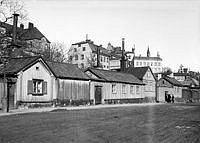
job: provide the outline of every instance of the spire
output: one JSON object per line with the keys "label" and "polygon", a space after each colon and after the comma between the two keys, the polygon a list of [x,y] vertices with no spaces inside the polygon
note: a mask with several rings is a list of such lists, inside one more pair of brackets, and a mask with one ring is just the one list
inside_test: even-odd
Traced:
{"label": "spire", "polygon": [[88,39],[88,34],[86,34],[86,42]]}
{"label": "spire", "polygon": [[160,57],[160,55],[158,51],[157,53],[157,57]]}
{"label": "spire", "polygon": [[147,55],[147,57],[150,57],[150,53],[149,46],[148,44]]}

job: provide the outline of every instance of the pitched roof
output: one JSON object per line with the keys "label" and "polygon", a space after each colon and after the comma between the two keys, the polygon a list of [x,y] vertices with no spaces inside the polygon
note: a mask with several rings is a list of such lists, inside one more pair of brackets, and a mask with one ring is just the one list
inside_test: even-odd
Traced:
{"label": "pitched roof", "polygon": [[90,80],[90,78],[80,69],[75,65],[66,63],[51,62],[47,62],[48,65],[53,72],[57,78],[66,79],[66,78],[69,79],[75,79]]}
{"label": "pitched roof", "polygon": [[101,46],[99,46],[95,44],[94,43],[94,42],[90,40],[85,40],[87,41],[82,41],[77,43],[71,44],[73,45],[86,44],[88,44],[94,54],[95,53],[97,52],[97,48],[101,49],[100,50],[100,54],[104,55],[109,56],[110,54],[107,49]]}
{"label": "pitched roof", "polygon": [[192,86],[199,87],[199,83],[196,79],[189,77],[188,77],[182,82],[181,83],[185,86],[190,86],[188,87]]}
{"label": "pitched roof", "polygon": [[[50,41],[39,31],[36,27],[24,29],[19,27],[17,29],[17,34],[19,39],[26,40],[30,40],[37,39],[39,40],[43,38],[44,37],[46,38],[48,43],[50,43]],[[13,26],[7,23],[0,22],[0,27],[1,27],[5,28],[7,32],[11,34],[12,32]]]}
{"label": "pitched roof", "polygon": [[134,84],[143,85],[143,82],[131,74],[119,72],[106,70],[92,69],[90,68],[85,71],[89,71],[94,74],[101,79],[102,79],[109,82],[118,82],[125,83]]}
{"label": "pitched roof", "polygon": [[182,84],[174,78],[167,76],[165,76],[161,77],[173,85],[178,86],[182,86]]}
{"label": "pitched roof", "polygon": [[142,80],[148,69],[152,70],[149,68],[151,67],[145,66],[147,67],[130,67],[126,69],[126,72],[132,74],[139,79]]}
{"label": "pitched roof", "polygon": [[[40,60],[44,62],[47,67],[53,73],[55,77],[59,78],[68,79],[76,79],[89,80],[90,78],[80,69],[74,65],[65,63],[50,62],[43,60],[43,58],[39,56],[32,56],[34,57],[29,57],[11,58],[9,61],[6,66],[6,74],[10,75],[14,75],[21,71],[23,71],[27,69]],[[4,64],[0,65],[0,75],[3,75],[4,69],[3,65]]]}
{"label": "pitched roof", "polygon": [[[15,58],[11,58],[6,65],[6,74],[16,74],[21,71],[24,70],[29,67],[36,62],[38,62],[36,61],[42,57],[38,57],[34,56],[36,57],[25,57]],[[0,74],[3,74],[4,70],[3,65],[1,65],[0,68]]]}

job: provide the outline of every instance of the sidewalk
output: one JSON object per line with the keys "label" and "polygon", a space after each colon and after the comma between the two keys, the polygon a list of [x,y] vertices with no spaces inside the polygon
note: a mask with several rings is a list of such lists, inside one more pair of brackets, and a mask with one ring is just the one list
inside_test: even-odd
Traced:
{"label": "sidewalk", "polygon": [[31,113],[42,112],[49,112],[55,110],[77,110],[92,109],[109,108],[125,107],[134,106],[146,106],[159,105],[164,103],[135,103],[133,104],[102,104],[98,105],[82,106],[74,106],[58,107],[51,107],[37,108],[21,109],[13,109],[11,110],[7,113],[3,113],[1,109],[0,112],[0,116],[5,116],[19,114]]}

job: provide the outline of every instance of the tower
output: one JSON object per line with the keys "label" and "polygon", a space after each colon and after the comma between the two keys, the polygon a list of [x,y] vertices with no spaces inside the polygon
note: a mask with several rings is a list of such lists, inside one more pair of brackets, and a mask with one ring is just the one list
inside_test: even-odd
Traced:
{"label": "tower", "polygon": [[150,53],[149,46],[148,44],[147,55],[147,57],[150,57]]}

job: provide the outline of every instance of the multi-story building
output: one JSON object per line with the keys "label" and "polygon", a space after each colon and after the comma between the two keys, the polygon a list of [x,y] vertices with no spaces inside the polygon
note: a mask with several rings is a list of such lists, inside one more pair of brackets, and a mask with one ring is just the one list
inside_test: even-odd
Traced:
{"label": "multi-story building", "polygon": [[153,73],[158,73],[162,72],[162,59],[161,59],[159,54],[158,53],[156,57],[152,57],[150,56],[150,52],[149,47],[147,51],[147,56],[140,56],[142,55],[138,56],[134,56],[132,62],[134,66],[135,67],[139,67],[148,66],[152,69]]}
{"label": "multi-story building", "polygon": [[[49,49],[50,45],[50,41],[39,31],[37,27],[35,27],[33,23],[29,22],[28,27],[29,28],[24,28],[24,25],[22,24],[18,27],[16,22],[16,40],[18,44],[22,48],[15,49],[17,50],[13,52],[17,55],[14,56],[22,56],[22,51],[21,51],[23,48],[23,54],[25,53],[29,55],[33,55],[41,53],[44,50]],[[0,21],[0,33],[1,47],[6,46],[8,46],[8,43],[11,43],[12,37],[13,39],[14,26],[7,23],[3,22]],[[17,19],[17,16],[19,15],[15,15],[14,18]]]}
{"label": "multi-story building", "polygon": [[[101,69],[108,70],[109,68],[109,54],[108,50],[102,47],[102,45],[97,45],[92,41],[87,39],[86,41],[79,42],[71,45],[70,50],[69,48],[68,54],[69,62],[73,64],[75,64],[80,68],[96,67],[97,65],[97,61],[99,61]],[[97,54],[99,50],[99,56],[98,58]]]}

